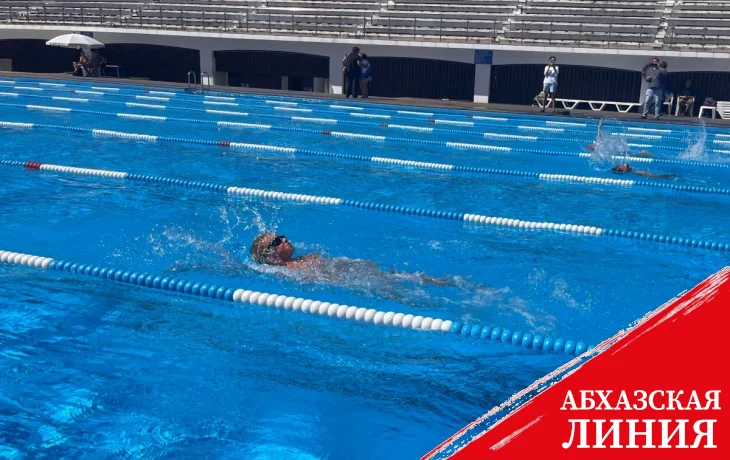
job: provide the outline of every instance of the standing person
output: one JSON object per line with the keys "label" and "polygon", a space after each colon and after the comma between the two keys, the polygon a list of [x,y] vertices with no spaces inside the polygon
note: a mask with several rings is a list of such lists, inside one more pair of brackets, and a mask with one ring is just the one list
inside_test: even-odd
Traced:
{"label": "standing person", "polygon": [[367,54],[363,53],[359,62],[359,65],[361,69],[360,86],[362,98],[368,98],[368,85],[371,80],[372,82],[371,69],[371,64],[369,63]]}
{"label": "standing person", "polygon": [[661,108],[663,100],[662,95],[661,82],[659,78],[660,71],[658,58],[653,58],[650,64],[644,67],[642,74],[644,80],[649,83],[645,95],[645,102],[642,115],[642,119],[646,119],[650,108],[653,103],[654,107],[655,119],[659,119],[661,112]]}
{"label": "standing person", "polygon": [[[662,103],[661,108],[663,109],[663,102],[670,102],[669,108],[667,114],[671,113],[671,100],[673,95],[669,87],[669,81],[667,69],[668,65],[666,61],[662,61],[659,66],[660,71],[659,76],[662,93],[660,100]],[[662,109],[659,113],[663,113]]]}
{"label": "standing person", "polygon": [[556,56],[550,56],[548,65],[547,65],[544,70],[543,90],[544,94],[542,112],[545,112],[545,108],[548,102],[548,98],[552,98],[553,113],[555,113],[556,106],[555,95],[557,87],[557,82],[559,71],[559,67],[555,64],[556,60]]}
{"label": "standing person", "polygon": [[696,91],[692,84],[692,81],[688,79],[685,83],[685,88],[680,94],[678,98],[678,103],[679,111],[682,115],[687,116],[692,116],[692,110],[696,95]]}
{"label": "standing person", "polygon": [[91,70],[91,75],[95,77],[100,77],[103,66],[106,64],[106,59],[100,54],[98,50],[92,50],[92,54],[90,62]]}
{"label": "standing person", "polygon": [[360,51],[359,47],[354,46],[351,52],[345,57],[343,69],[345,76],[345,95],[349,98],[351,94],[353,98],[357,98],[359,86],[360,86],[361,69],[358,64],[360,57],[359,55]]}

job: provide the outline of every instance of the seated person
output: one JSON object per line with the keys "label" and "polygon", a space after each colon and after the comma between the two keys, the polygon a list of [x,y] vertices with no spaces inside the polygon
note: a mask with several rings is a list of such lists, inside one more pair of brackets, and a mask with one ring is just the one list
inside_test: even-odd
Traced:
{"label": "seated person", "polygon": [[74,75],[81,76],[87,76],[89,73],[89,62],[83,50],[80,53],[79,60],[74,65]]}
{"label": "seated person", "polygon": [[685,87],[679,95],[678,100],[679,113],[685,116],[691,116],[694,102],[695,102],[696,92],[692,84],[691,80],[687,79],[685,83]]}
{"label": "seated person", "polygon": [[679,178],[679,176],[675,174],[666,174],[660,175],[654,174],[644,170],[635,170],[627,163],[617,165],[612,168],[611,172],[619,174],[624,174],[631,173],[646,177],[652,178],[665,179],[670,179]]}

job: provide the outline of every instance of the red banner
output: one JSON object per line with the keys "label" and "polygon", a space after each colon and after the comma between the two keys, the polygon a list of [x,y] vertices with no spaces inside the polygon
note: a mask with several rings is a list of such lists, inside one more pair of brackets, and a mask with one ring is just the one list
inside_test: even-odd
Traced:
{"label": "red banner", "polygon": [[730,459],[730,421],[728,415],[728,376],[730,332],[730,266],[712,276],[690,291],[650,313],[630,327],[536,382],[465,428],[428,454],[423,459],[453,459],[514,458],[518,454],[538,454],[545,459],[663,459]]}

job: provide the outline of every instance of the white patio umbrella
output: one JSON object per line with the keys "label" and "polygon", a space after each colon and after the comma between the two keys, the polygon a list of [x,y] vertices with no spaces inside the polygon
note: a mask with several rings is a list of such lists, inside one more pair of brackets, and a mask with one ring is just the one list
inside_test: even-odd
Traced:
{"label": "white patio umbrella", "polygon": [[46,45],[51,46],[55,46],[67,48],[96,49],[103,48],[104,44],[93,38],[79,34],[66,34],[54,38],[46,42]]}

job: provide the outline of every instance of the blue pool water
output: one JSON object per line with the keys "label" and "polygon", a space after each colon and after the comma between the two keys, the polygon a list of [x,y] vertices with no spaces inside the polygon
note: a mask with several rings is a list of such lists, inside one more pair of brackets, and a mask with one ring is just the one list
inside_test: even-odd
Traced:
{"label": "blue pool water", "polygon": [[[0,448],[0,455],[11,458],[163,458],[417,458],[481,414],[568,360],[569,356],[454,334],[408,330],[158,291],[67,273],[0,264]],[[677,174],[679,178],[656,182],[687,188],[730,189],[730,130],[607,120],[595,155],[584,148],[596,141],[597,121],[230,94],[207,99],[175,90],[113,85],[8,78],[0,84],[0,159],[118,171],[274,191],[365,201],[384,205],[587,226],[730,244],[728,195],[573,180],[547,181],[526,177],[385,164],[251,147],[236,148],[185,141],[225,141],[480,168],[612,179],[650,180],[608,172],[618,156],[648,148],[659,162],[631,164],[658,174]],[[391,212],[236,195],[158,184],[3,166],[2,207],[0,249],[253,290],[565,338],[590,344],[599,342],[728,263],[730,252],[567,231],[531,230]],[[300,252],[376,262],[382,271],[364,263],[347,269],[294,272],[256,265],[248,257],[249,242],[262,230],[288,235]],[[156,142],[68,129],[98,129],[138,135],[164,136],[184,141]],[[419,274],[448,278],[453,286],[425,285]],[[258,126],[225,126],[218,120]],[[387,136],[386,141],[352,135]]]}

